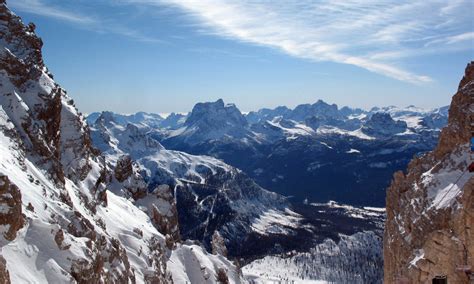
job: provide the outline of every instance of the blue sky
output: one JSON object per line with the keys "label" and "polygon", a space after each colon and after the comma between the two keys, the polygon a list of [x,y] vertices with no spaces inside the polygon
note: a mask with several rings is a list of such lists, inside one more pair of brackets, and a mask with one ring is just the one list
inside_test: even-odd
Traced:
{"label": "blue sky", "polygon": [[235,103],[243,111],[286,105],[290,107],[303,103],[311,103],[321,99],[331,103],[367,108],[387,105],[433,107],[449,104],[468,61],[474,60],[474,2],[470,0],[416,1],[376,0],[261,1],[199,0],[11,0],[6,3],[27,22],[37,23],[37,33],[44,41],[43,52],[47,66],[83,112],[109,110],[125,113],[144,111],[163,113],[189,111],[196,102],[222,99]]}

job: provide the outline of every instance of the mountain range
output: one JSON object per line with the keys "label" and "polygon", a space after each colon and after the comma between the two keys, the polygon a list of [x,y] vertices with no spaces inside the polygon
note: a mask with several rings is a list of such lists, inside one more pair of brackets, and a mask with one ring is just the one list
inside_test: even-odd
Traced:
{"label": "mountain range", "polygon": [[369,110],[339,106],[319,100],[315,103],[242,113],[237,106],[223,101],[197,103],[188,114],[173,113],[165,117],[153,113],[119,114],[107,111],[83,115],[46,66],[41,52],[43,41],[35,34],[35,24],[25,24],[0,0],[0,283],[265,283],[273,281],[357,283],[429,282],[436,277],[447,277],[454,283],[467,283],[473,256],[472,227],[473,175],[467,167],[474,162],[469,151],[474,109],[474,63],[470,63],[450,106],[427,110],[416,107],[375,107]]}
{"label": "mountain range", "polygon": [[[248,124],[236,107],[218,102],[212,110],[229,119],[232,125],[211,118],[202,120],[208,109],[207,103],[197,106],[193,115],[185,117],[175,113],[166,119],[154,114],[117,115],[109,112],[101,113],[89,124],[62,87],[55,82],[42,57],[42,41],[35,33],[35,24],[26,24],[8,8],[4,0],[0,1],[0,280],[5,283],[240,283],[249,281],[240,268],[254,259],[296,251],[306,251],[327,239],[339,244],[342,237],[366,231],[381,236],[383,212],[372,208],[345,207],[334,202],[322,204],[294,204],[286,197],[263,188],[243,171],[211,156],[195,155],[168,149],[160,143],[167,134],[180,132],[206,139],[206,135],[193,131],[193,127],[217,124],[216,130],[207,129],[216,140],[222,131],[243,124],[241,135],[248,135]],[[371,256],[380,264],[381,243]],[[379,272],[370,275],[375,282],[382,280]],[[345,272],[351,280],[359,270]],[[379,264],[374,271],[380,272],[382,268]]]}
{"label": "mountain range", "polygon": [[[321,100],[313,104],[298,105],[293,109],[284,106],[273,109],[264,109],[244,114],[233,104],[225,104],[222,99],[215,102],[197,103],[191,112],[181,118],[181,122],[171,127],[158,126],[164,121],[161,117],[151,121],[135,119],[139,114],[125,116],[120,114],[110,113],[116,123],[124,127],[131,123],[158,141],[166,148],[198,155],[212,156],[240,169],[262,186],[270,190],[293,198],[298,201],[325,202],[332,200],[345,203],[364,206],[383,206],[385,202],[385,189],[388,185],[393,172],[405,168],[411,158],[434,148],[441,128],[448,122],[448,107],[427,110],[411,106],[400,108],[392,106],[386,107],[375,107],[367,111],[360,109],[347,107],[339,108],[334,104],[328,104]],[[86,119],[93,127],[101,113],[93,113]]]}

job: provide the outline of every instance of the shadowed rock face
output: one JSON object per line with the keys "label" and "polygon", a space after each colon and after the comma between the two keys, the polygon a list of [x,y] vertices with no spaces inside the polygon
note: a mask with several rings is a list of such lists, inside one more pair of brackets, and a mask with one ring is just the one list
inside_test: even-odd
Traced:
{"label": "shadowed rock face", "polygon": [[178,213],[176,205],[176,202],[171,189],[168,185],[159,185],[153,192],[153,193],[159,201],[157,203],[163,205],[159,207],[155,206],[152,207],[152,220],[159,230],[161,232],[167,237],[166,242],[167,246],[171,249],[175,244],[181,240],[179,229],[178,218]]}
{"label": "shadowed rock face", "polygon": [[231,104],[225,105],[222,99],[220,99],[215,102],[205,103],[199,103],[195,105],[190,115],[186,120],[185,125],[198,125],[202,127],[208,126],[212,126],[214,128],[224,128],[229,125],[236,126],[244,126],[248,124],[245,118],[237,108],[235,105]]}
{"label": "shadowed rock face", "polygon": [[13,241],[16,237],[17,231],[23,227],[25,222],[24,217],[22,213],[22,206],[21,193],[17,186],[11,183],[7,176],[0,175],[0,206],[2,209],[0,215],[0,225],[5,226],[9,229],[2,233],[6,240]]}
{"label": "shadowed rock face", "polygon": [[395,173],[393,181],[387,192],[387,217],[384,236],[384,283],[393,283],[402,279],[417,283],[428,283],[434,276],[447,275],[449,283],[468,283],[469,279],[466,273],[456,270],[462,267],[474,265],[474,237],[472,229],[474,225],[474,174],[467,172],[467,166],[474,160],[469,149],[469,140],[471,136],[471,123],[474,118],[474,61],[468,65],[457,92],[453,97],[449,112],[449,125],[442,130],[438,145],[434,151],[414,160],[410,163],[406,174],[399,172]]}
{"label": "shadowed rock face", "polygon": [[133,171],[132,165],[132,161],[129,155],[124,155],[119,158],[119,159],[116,164],[114,174],[115,172],[115,178],[120,182],[122,182],[132,175]]}
{"label": "shadowed rock face", "polygon": [[392,135],[404,132],[407,128],[407,123],[400,121],[394,121],[388,113],[375,113],[366,123],[362,128],[363,132],[369,135],[380,136]]}
{"label": "shadowed rock face", "polygon": [[342,115],[339,113],[337,105],[335,104],[330,105],[319,99],[316,103],[312,104],[306,104],[298,105],[289,116],[289,118],[298,121],[303,121],[307,118],[313,116],[326,119],[342,119]]}

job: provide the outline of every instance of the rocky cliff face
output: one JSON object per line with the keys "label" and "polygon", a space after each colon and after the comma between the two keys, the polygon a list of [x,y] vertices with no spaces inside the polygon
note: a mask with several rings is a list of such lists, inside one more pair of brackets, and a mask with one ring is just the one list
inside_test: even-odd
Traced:
{"label": "rocky cliff face", "polygon": [[320,118],[329,119],[341,119],[343,118],[338,109],[337,105],[335,104],[330,105],[319,99],[317,102],[311,105],[307,104],[298,105],[289,116],[289,118],[298,121],[303,121],[307,118],[313,116]]}
{"label": "rocky cliff face", "polygon": [[182,127],[169,133],[168,144],[174,145],[174,144],[178,145],[184,142],[193,144],[197,144],[205,141],[227,137],[244,137],[249,134],[246,128],[248,122],[237,107],[233,104],[224,104],[224,100],[220,99],[214,102],[200,103],[195,105],[192,111],[187,117]]}
{"label": "rocky cliff face", "polygon": [[435,276],[447,276],[449,283],[468,283],[470,275],[466,270],[474,265],[474,203],[474,174],[468,172],[467,167],[472,162],[474,154],[470,152],[469,145],[474,117],[474,62],[470,62],[450,106],[448,126],[442,130],[438,145],[434,151],[413,160],[408,167],[407,173],[397,172],[387,193],[387,218],[384,236],[384,283],[430,283]]}

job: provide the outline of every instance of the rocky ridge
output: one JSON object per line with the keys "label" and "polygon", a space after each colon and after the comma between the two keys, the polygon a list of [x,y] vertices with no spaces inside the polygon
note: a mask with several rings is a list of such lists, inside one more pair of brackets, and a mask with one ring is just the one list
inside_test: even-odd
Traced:
{"label": "rocky ridge", "polygon": [[465,74],[453,99],[449,111],[449,123],[441,132],[438,145],[433,151],[411,161],[406,173],[400,172],[395,173],[393,181],[387,192],[387,218],[384,236],[384,283],[392,283],[403,281],[413,283],[427,283],[437,276],[447,276],[449,283],[469,283],[470,271],[474,262],[474,238],[472,230],[474,223],[474,175],[466,169],[474,160],[469,145],[474,117],[474,61],[467,65]]}
{"label": "rocky ridge", "polygon": [[[6,283],[34,282],[111,283],[167,283],[185,281],[197,283],[217,283],[218,271],[225,271],[228,280],[233,283],[241,281],[237,269],[233,264],[222,256],[209,254],[196,245],[180,243],[177,228],[176,208],[167,191],[157,185],[158,191],[149,192],[133,161],[121,156],[118,168],[111,167],[97,149],[92,146],[88,127],[83,116],[76,108],[73,101],[56,82],[45,67],[41,54],[42,40],[34,34],[35,24],[25,25],[6,5],[5,0],[0,0],[0,233],[0,279]],[[178,255],[194,255],[194,262],[189,263]],[[130,129],[130,133],[137,133],[136,129]]]}

